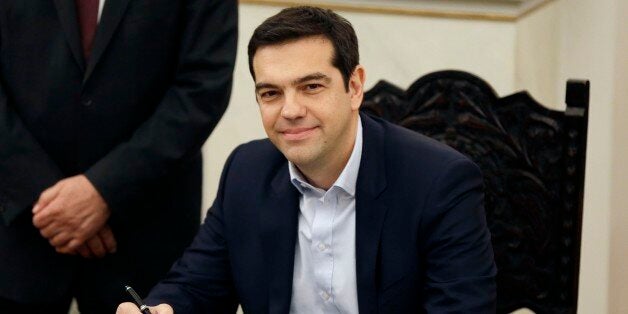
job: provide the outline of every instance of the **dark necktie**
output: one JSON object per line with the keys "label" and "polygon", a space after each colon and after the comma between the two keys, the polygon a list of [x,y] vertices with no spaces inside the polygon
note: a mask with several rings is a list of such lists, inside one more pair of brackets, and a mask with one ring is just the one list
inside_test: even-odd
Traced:
{"label": "dark necktie", "polygon": [[84,56],[85,60],[88,60],[90,56],[97,25],[99,2],[99,0],[75,0],[76,5],[81,38]]}

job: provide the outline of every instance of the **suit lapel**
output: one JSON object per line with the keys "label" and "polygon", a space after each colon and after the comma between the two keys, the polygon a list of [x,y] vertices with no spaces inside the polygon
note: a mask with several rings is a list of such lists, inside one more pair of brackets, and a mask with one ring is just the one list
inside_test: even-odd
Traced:
{"label": "suit lapel", "polygon": [[95,35],[93,47],[90,59],[88,61],[83,80],[83,83],[87,81],[110,41],[116,29],[122,18],[130,0],[106,0],[98,27]]}
{"label": "suit lapel", "polygon": [[384,132],[381,126],[365,115],[361,115],[363,126],[363,149],[356,189],[356,270],[359,313],[377,313],[377,260],[379,249],[381,232],[387,209],[382,198],[380,197],[386,186],[385,152],[384,145]]}
{"label": "suit lapel", "polygon": [[288,167],[286,162],[271,183],[272,192],[268,199],[260,206],[263,210],[260,214],[260,220],[262,231],[262,239],[266,271],[268,275],[268,291],[269,313],[288,313],[291,301],[295,248],[298,227],[299,193],[290,182]]}
{"label": "suit lapel", "polygon": [[66,40],[67,40],[72,54],[81,70],[85,71],[85,65],[82,48],[75,4],[73,0],[54,0],[55,6],[57,11],[61,26],[65,34]]}

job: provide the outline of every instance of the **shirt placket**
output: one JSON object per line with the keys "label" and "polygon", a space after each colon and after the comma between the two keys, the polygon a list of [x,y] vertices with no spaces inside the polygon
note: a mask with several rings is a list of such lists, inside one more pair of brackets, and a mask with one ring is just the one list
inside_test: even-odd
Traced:
{"label": "shirt placket", "polygon": [[338,202],[336,194],[330,190],[321,197],[316,199],[316,213],[312,229],[312,239],[311,250],[315,268],[315,277],[318,290],[318,294],[326,308],[335,309],[332,303],[333,301],[332,286],[333,262],[332,248],[333,224],[334,215]]}

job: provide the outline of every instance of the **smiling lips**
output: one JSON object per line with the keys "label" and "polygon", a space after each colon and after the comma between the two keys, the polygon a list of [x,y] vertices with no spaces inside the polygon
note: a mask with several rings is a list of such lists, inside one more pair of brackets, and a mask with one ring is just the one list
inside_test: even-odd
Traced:
{"label": "smiling lips", "polygon": [[296,141],[305,139],[311,135],[317,127],[313,127],[309,128],[292,128],[284,130],[280,132],[286,140],[291,141]]}

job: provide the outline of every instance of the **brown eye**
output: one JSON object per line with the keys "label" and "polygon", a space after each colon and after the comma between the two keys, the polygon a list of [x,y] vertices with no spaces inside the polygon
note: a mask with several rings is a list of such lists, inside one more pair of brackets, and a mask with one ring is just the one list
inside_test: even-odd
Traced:
{"label": "brown eye", "polygon": [[316,91],[323,87],[322,86],[321,84],[307,84],[305,87],[306,91]]}
{"label": "brown eye", "polygon": [[274,97],[279,94],[277,93],[279,92],[272,90],[268,91],[267,91],[260,93],[260,97],[264,99],[266,99]]}

